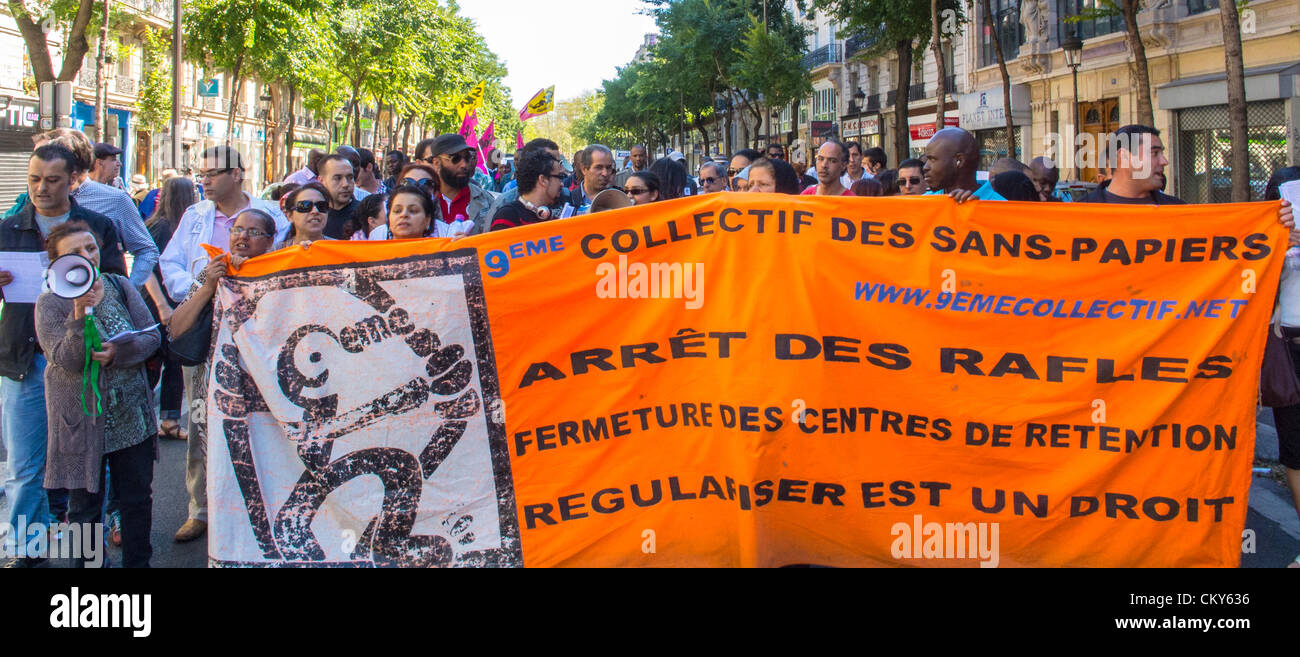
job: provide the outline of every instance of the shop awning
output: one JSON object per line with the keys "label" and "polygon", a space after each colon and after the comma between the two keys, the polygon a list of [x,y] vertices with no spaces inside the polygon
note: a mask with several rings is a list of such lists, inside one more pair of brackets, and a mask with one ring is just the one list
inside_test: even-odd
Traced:
{"label": "shop awning", "polygon": [[[1157,87],[1158,108],[1162,110],[1174,110],[1186,108],[1227,104],[1227,76],[1225,72],[1183,78]],[[1300,62],[1294,62],[1245,69],[1245,86],[1247,102],[1290,98],[1296,95],[1296,76],[1300,74]]]}

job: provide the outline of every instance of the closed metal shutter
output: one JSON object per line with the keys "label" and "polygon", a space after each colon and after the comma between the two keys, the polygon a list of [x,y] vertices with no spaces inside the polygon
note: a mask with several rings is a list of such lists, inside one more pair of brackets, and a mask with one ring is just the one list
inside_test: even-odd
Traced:
{"label": "closed metal shutter", "polygon": [[0,131],[0,214],[6,212],[13,204],[18,195],[26,192],[26,179],[28,164],[32,150],[31,133],[23,132]]}
{"label": "closed metal shutter", "polygon": [[[1231,201],[1231,170],[1229,165],[1231,150],[1242,145],[1232,144],[1227,105],[1188,108],[1179,111],[1179,170],[1178,196],[1189,203],[1218,203]],[[1251,102],[1247,104],[1249,177],[1252,201],[1262,199],[1267,180],[1275,170],[1287,165],[1287,143],[1285,106],[1282,100]]]}

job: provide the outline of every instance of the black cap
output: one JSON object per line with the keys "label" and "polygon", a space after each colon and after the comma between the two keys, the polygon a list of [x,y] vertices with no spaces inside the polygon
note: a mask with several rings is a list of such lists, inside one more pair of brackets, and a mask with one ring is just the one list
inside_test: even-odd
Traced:
{"label": "black cap", "polygon": [[96,142],[94,145],[94,155],[95,159],[98,159],[106,157],[115,157],[123,153],[123,150],[108,143]]}
{"label": "black cap", "polygon": [[433,144],[431,152],[431,156],[435,156],[447,154],[453,154],[472,149],[463,136],[456,134],[445,134],[436,138]]}

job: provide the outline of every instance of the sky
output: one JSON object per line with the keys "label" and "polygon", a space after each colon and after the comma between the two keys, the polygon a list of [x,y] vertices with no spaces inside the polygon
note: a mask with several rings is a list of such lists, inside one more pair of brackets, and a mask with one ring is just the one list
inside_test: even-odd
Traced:
{"label": "sky", "polygon": [[573,98],[588,90],[600,89],[601,80],[614,78],[618,68],[630,62],[647,33],[657,33],[653,18],[637,13],[644,5],[640,0],[460,0],[460,14],[474,20],[489,46],[505,63],[509,72],[504,82],[511,90],[515,107],[521,107],[540,89],[554,84],[557,101]]}

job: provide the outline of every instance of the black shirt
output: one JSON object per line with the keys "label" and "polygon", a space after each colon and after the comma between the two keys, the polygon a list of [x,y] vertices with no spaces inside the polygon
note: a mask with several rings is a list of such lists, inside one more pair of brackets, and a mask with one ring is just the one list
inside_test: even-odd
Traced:
{"label": "black shirt", "polygon": [[352,202],[346,207],[337,210],[331,207],[328,213],[325,227],[323,231],[323,235],[334,239],[348,239],[343,236],[343,228],[345,223],[353,217],[359,206],[360,202],[354,198]]}
{"label": "black shirt", "polygon": [[542,221],[536,214],[521,202],[517,200],[500,207],[495,214],[491,223],[490,232],[535,223]]}
{"label": "black shirt", "polygon": [[1152,205],[1163,205],[1186,204],[1186,202],[1157,190],[1145,197],[1137,198],[1124,197],[1111,193],[1108,188],[1109,181],[1107,181],[1080,200],[1080,202],[1093,203],[1131,204]]}

